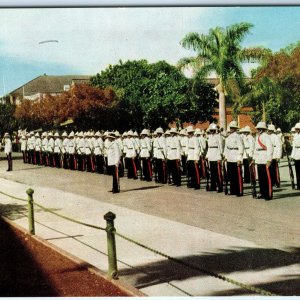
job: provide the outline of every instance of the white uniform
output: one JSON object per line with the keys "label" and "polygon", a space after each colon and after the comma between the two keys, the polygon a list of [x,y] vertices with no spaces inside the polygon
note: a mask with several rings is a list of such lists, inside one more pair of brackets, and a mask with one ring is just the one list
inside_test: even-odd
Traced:
{"label": "white uniform", "polygon": [[229,162],[236,162],[238,161],[242,162],[243,160],[244,146],[242,140],[240,136],[237,132],[232,132],[234,133],[229,134],[225,141],[224,155],[225,159]]}
{"label": "white uniform", "polygon": [[170,160],[180,160],[181,158],[181,147],[179,139],[177,136],[171,136],[167,145],[167,159]]}
{"label": "white uniform", "polygon": [[151,149],[151,143],[149,138],[147,137],[140,139],[140,157],[143,158],[148,158],[150,157]]}
{"label": "white uniform", "polygon": [[292,145],[292,149],[291,158],[293,158],[295,160],[300,160],[300,133],[295,133]]}
{"label": "white uniform", "polygon": [[136,148],[137,150],[137,146],[135,141],[134,138],[128,138],[126,142],[126,158],[131,158],[136,157],[137,153]]}
{"label": "white uniform", "polygon": [[167,149],[166,141],[165,137],[161,136],[155,138],[153,144],[153,151],[154,149],[153,156],[157,159],[162,159],[162,160],[166,159],[166,155]]}
{"label": "white uniform", "polygon": [[265,132],[261,134],[256,136],[255,143],[253,158],[254,159],[256,164],[266,164],[267,162],[271,162],[273,154],[273,147],[271,139],[269,135]]}
{"label": "white uniform", "polygon": [[209,161],[217,161],[222,160],[222,152],[223,154],[222,142],[219,134],[209,134],[208,139],[208,148],[207,152],[206,157]]}
{"label": "white uniform", "polygon": [[253,157],[254,147],[255,141],[252,135],[250,134],[246,135],[243,135],[242,139],[243,141],[244,147],[244,151],[243,158],[246,159],[251,158]]}
{"label": "white uniform", "polygon": [[7,156],[8,155],[11,153],[12,153],[12,142],[10,138],[5,138],[5,141],[4,152]]}
{"label": "white uniform", "polygon": [[270,136],[272,142],[273,148],[273,154],[272,158],[275,159],[281,159],[282,155],[282,144],[280,138],[277,134],[273,133]]}
{"label": "white uniform", "polygon": [[112,165],[118,166],[120,159],[120,149],[118,143],[116,141],[112,141],[109,145],[107,149],[108,166],[114,166]]}

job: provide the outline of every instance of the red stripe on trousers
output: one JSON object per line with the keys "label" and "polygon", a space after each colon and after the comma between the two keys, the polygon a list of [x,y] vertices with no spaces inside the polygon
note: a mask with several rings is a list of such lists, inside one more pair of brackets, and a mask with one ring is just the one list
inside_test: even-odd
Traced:
{"label": "red stripe on trousers", "polygon": [[194,161],[196,176],[197,180],[197,184],[200,184],[200,177],[197,163],[195,162]]}
{"label": "red stripe on trousers", "polygon": [[242,183],[243,185],[242,181],[241,168],[241,166],[239,165],[237,166],[238,172],[239,186],[240,194],[242,194]]}
{"label": "red stripe on trousers", "polygon": [[134,173],[134,177],[137,177],[137,172],[136,165],[133,157],[132,160]]}
{"label": "red stripe on trousers", "polygon": [[217,164],[218,168],[217,166],[219,180],[220,184],[222,183],[221,170],[221,166],[220,162],[217,162]]}
{"label": "red stripe on trousers", "polygon": [[150,178],[152,178],[152,172],[150,160],[148,158],[148,165]]}
{"label": "red stripe on trousers", "polygon": [[272,198],[272,187],[271,178],[269,170],[269,168],[266,164],[266,170],[268,179],[268,183],[269,189],[268,188],[269,192],[269,197]]}

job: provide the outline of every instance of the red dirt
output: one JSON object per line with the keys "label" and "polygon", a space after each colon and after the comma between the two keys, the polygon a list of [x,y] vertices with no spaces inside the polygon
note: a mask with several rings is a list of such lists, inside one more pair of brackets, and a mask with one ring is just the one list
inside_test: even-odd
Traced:
{"label": "red dirt", "polygon": [[126,293],[110,282],[88,270],[86,265],[78,264],[23,232],[9,225],[0,218],[0,238],[1,242],[0,247],[1,258],[0,263],[0,297],[10,296],[19,297],[35,297],[40,296],[44,297],[75,296],[129,296]]}

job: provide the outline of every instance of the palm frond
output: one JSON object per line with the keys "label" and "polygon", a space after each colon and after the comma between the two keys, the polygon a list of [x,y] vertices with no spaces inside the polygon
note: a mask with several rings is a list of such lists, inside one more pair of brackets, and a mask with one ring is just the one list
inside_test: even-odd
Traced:
{"label": "palm frond", "polygon": [[257,62],[266,61],[272,56],[272,52],[270,49],[261,47],[250,47],[252,48],[247,48],[241,49],[241,51],[239,53],[239,58],[241,61],[252,62]]}
{"label": "palm frond", "polygon": [[227,41],[233,41],[238,44],[239,44],[246,34],[250,32],[249,31],[253,26],[253,24],[245,22],[241,22],[241,23],[234,24],[227,27],[226,28],[226,33]]}

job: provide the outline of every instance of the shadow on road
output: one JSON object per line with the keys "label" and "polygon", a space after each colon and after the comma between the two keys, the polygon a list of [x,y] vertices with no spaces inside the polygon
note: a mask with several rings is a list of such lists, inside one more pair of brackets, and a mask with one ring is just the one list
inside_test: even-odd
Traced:
{"label": "shadow on road", "polygon": [[161,187],[164,185],[160,185],[158,186],[142,187],[138,188],[123,190],[121,190],[121,193],[129,192],[134,191],[139,191],[143,190],[156,189]]}
{"label": "shadow on road", "polygon": [[[293,248],[288,252],[275,249],[255,248],[239,248],[235,250],[223,250],[219,253],[206,253],[202,255],[195,256],[179,257],[175,258],[203,270],[224,275],[234,272],[260,271],[289,266],[295,264],[299,264],[300,258],[300,248]],[[167,282],[185,280],[194,277],[199,277],[199,273],[206,277],[208,275],[177,263],[171,260],[163,260],[155,263],[142,265],[136,268],[128,269],[119,272],[121,276],[138,275],[135,285],[138,288],[143,288]],[[286,278],[258,285],[253,284],[253,286],[260,287],[276,294],[289,296],[294,295],[300,295],[300,274],[286,275]],[[252,293],[237,286],[234,289],[218,293],[218,295],[242,295]]]}

